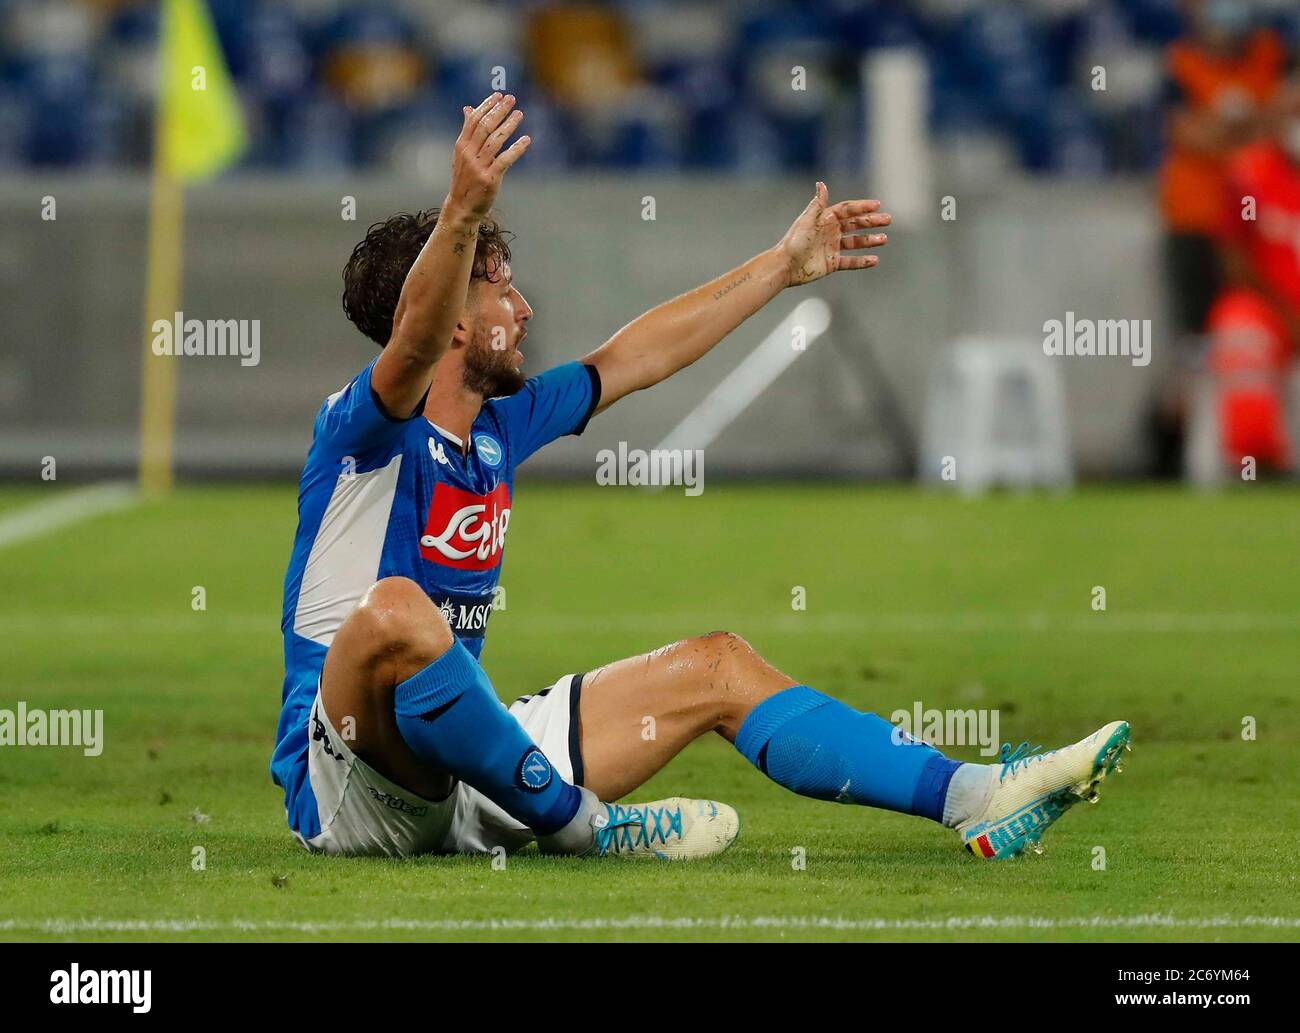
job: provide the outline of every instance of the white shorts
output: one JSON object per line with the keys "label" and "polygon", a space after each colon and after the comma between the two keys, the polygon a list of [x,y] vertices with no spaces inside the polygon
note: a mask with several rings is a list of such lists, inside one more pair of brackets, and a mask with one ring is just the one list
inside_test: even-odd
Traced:
{"label": "white shorts", "polygon": [[[489,853],[497,846],[513,852],[535,839],[533,833],[476,790],[460,781],[444,801],[428,801],[400,787],[355,756],[329,720],[318,690],[309,719],[308,775],[320,818],[320,833],[308,840],[296,832],[295,836],[309,851],[348,856],[406,856],[428,853]],[[564,779],[581,786],[583,774],[578,735],[577,711],[583,675],[566,675],[540,693],[519,698],[508,709]]]}

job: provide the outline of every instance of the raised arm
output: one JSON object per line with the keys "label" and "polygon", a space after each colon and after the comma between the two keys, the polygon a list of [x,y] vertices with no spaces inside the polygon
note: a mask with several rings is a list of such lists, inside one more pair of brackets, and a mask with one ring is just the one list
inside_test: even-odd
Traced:
{"label": "raised arm", "polygon": [[879,212],[880,202],[872,200],[845,201],[830,206],[826,184],[818,182],[812,199],[778,244],[712,281],[656,307],[625,326],[608,341],[581,361],[595,365],[601,378],[600,412],[629,393],[657,384],[700,358],[749,316],[763,307],[785,287],[807,283],[841,270],[869,269],[879,263],[877,257],[844,253],[879,246],[888,241],[884,233],[862,234],[855,231],[889,226],[891,216]]}
{"label": "raised arm", "polygon": [[480,221],[490,212],[505,173],[528,148],[531,138],[522,136],[506,150],[500,150],[521,122],[523,112],[514,109],[515,97],[493,93],[475,108],[464,107],[464,123],[455,145],[451,184],[435,227],[405,279],[394,316],[392,334],[372,372],[372,385],[388,415],[399,417],[410,416],[430,386],[434,366],[447,350],[466,301]]}

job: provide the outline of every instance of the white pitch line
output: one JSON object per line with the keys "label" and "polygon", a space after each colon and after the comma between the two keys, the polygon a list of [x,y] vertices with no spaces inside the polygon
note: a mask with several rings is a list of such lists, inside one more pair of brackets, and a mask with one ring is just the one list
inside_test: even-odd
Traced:
{"label": "white pitch line", "polygon": [[1186,918],[1157,914],[1058,917],[988,915],[895,919],[781,915],[748,917],[737,915],[703,918],[633,915],[616,918],[463,919],[392,919],[306,922],[289,920],[243,919],[208,921],[201,919],[146,919],[60,918],[35,921],[8,919],[0,921],[0,933],[9,932],[61,935],[102,932],[174,933],[285,932],[308,934],[382,932],[512,932],[656,930],[673,931],[694,930],[741,931],[808,930],[901,932],[905,931],[1118,930],[1183,929],[1300,929],[1300,916],[1222,915]]}
{"label": "white pitch line", "polygon": [[0,516],[0,548],[31,540],[84,520],[133,505],[137,498],[134,486],[125,482],[109,482],[82,488],[62,491],[50,499],[20,508],[9,514]]}
{"label": "white pitch line", "polygon": [[[1038,613],[918,614],[860,614],[841,612],[768,615],[701,613],[499,615],[493,623],[499,635],[523,634],[656,632],[673,635],[725,628],[743,634],[983,634],[996,632],[1089,634],[1124,633],[1147,634],[1300,632],[1300,613],[1104,613],[1074,617]],[[278,633],[278,614],[226,614],[198,612],[173,615],[72,614],[38,615],[22,613],[0,615],[0,634],[137,634]]]}

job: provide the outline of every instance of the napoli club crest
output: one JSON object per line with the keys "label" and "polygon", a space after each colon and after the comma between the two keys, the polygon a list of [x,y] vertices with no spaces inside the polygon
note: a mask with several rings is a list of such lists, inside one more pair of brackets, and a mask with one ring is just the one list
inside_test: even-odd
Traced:
{"label": "napoli club crest", "polygon": [[528,750],[521,760],[517,773],[517,782],[522,789],[531,792],[541,792],[549,785],[553,776],[553,770],[551,764],[540,750],[534,747]]}
{"label": "napoli club crest", "polygon": [[494,469],[500,466],[503,459],[503,449],[495,438],[487,434],[479,434],[474,437],[474,442],[479,458],[489,467]]}

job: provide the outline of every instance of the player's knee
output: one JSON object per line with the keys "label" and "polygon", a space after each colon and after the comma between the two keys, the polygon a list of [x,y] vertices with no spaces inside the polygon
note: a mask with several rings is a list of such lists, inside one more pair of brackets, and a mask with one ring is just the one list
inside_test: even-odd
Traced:
{"label": "player's knee", "polygon": [[729,631],[714,631],[691,640],[691,645],[703,655],[704,666],[713,676],[711,680],[720,686],[725,686],[742,681],[757,668],[765,663],[757,652],[743,637]]}
{"label": "player's knee", "polygon": [[742,637],[734,632],[719,630],[704,634],[696,639],[703,647],[717,653],[719,656],[741,657],[757,655],[750,644]]}
{"label": "player's knee", "polygon": [[446,620],[421,587],[411,579],[402,577],[388,577],[376,582],[364,595],[350,619],[364,636],[370,648],[379,654],[396,657],[409,657],[415,662],[428,663],[452,647],[454,636]]}
{"label": "player's knee", "polygon": [[702,695],[711,709],[713,729],[734,734],[753,707],[777,688],[795,684],[776,669],[744,638],[732,632],[716,631],[690,640],[702,661],[703,684],[707,691]]}

